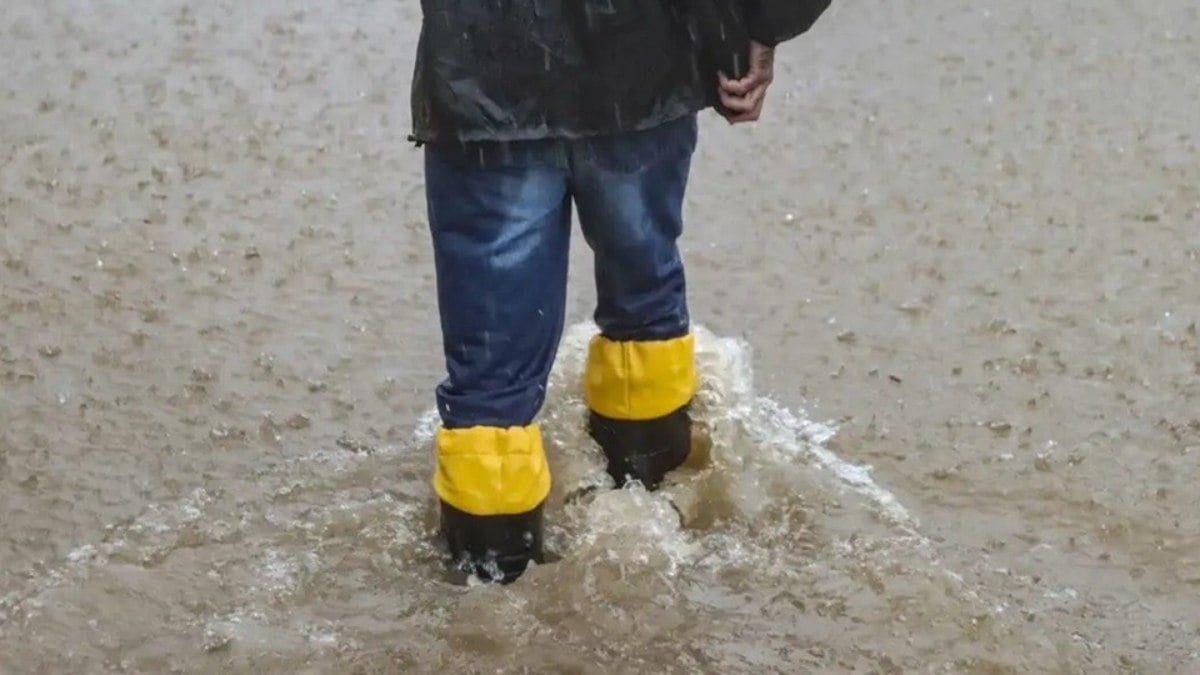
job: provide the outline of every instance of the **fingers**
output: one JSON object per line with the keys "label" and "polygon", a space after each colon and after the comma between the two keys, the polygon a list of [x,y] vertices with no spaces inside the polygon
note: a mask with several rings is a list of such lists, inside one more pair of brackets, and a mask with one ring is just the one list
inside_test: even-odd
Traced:
{"label": "fingers", "polygon": [[728,111],[723,114],[729,123],[735,124],[755,121],[759,119],[764,106],[767,87],[763,86],[753,91],[748,97],[729,97],[722,93],[722,102]]}
{"label": "fingers", "polygon": [[754,90],[769,84],[773,81],[774,71],[774,50],[756,43],[751,43],[750,70],[743,78],[735,80],[729,78],[723,72],[718,72],[719,83],[721,89],[735,96],[743,97],[747,96]]}
{"label": "fingers", "polygon": [[741,97],[747,95],[755,89],[771,82],[771,73],[757,69],[752,71],[743,78],[736,80],[729,79],[724,73],[718,73],[719,81],[721,90],[730,94]]}
{"label": "fingers", "polygon": [[736,80],[731,79],[723,73],[718,73],[719,85],[718,91],[720,100],[725,109],[722,113],[731,124],[755,121],[760,117],[765,99],[766,93],[774,78],[773,58],[774,54],[773,50],[754,43],[752,47],[750,72],[743,78]]}
{"label": "fingers", "polygon": [[721,85],[718,91],[722,104],[730,110],[739,113],[747,113],[760,106],[771,81],[770,75],[764,76],[760,73],[755,73],[740,80],[730,80],[722,74],[719,75]]}
{"label": "fingers", "polygon": [[719,95],[722,105],[728,110],[734,113],[739,114],[748,112],[752,110],[754,104],[752,99],[748,96],[734,95],[723,89],[719,91]]}
{"label": "fingers", "polygon": [[750,92],[744,99],[747,103],[748,110],[761,110],[767,91],[767,87],[764,85]]}
{"label": "fingers", "polygon": [[729,78],[723,73],[718,73],[721,92],[740,97],[744,96],[760,83],[757,80],[759,74],[755,72],[752,72],[745,77],[738,80],[733,80]]}

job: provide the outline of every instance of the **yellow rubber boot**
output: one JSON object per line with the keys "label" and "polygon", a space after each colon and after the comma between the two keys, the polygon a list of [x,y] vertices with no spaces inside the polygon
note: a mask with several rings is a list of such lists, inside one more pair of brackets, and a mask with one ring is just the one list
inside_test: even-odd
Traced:
{"label": "yellow rubber boot", "polygon": [[551,486],[551,477],[538,426],[510,427],[476,427],[465,429],[439,429],[437,436],[437,467],[433,482],[441,503],[441,528],[453,562],[461,571],[491,582],[510,583],[521,576],[530,562],[543,563],[543,505]]}
{"label": "yellow rubber boot", "polygon": [[678,338],[648,341],[614,341],[601,336],[595,337],[590,344],[585,377],[585,397],[589,410],[589,432],[606,455],[608,472],[619,487],[636,480],[649,490],[657,489],[667,473],[681,465],[688,458],[691,444],[691,426],[690,405],[696,391],[693,336],[689,334]]}

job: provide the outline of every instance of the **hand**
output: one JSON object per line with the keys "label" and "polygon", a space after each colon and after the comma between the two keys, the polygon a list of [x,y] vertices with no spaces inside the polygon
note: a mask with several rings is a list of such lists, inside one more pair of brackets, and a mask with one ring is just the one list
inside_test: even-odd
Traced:
{"label": "hand", "polygon": [[731,124],[751,122],[759,119],[764,103],[767,90],[774,78],[774,49],[752,41],[750,49],[750,69],[746,76],[738,80],[731,80],[723,73],[719,73],[720,99],[726,110],[723,114]]}

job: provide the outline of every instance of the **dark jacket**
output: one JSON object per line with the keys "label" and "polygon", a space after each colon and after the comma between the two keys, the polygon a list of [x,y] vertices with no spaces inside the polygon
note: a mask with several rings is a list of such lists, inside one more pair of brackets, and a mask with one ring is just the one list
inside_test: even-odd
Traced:
{"label": "dark jacket", "polygon": [[423,17],[412,90],[413,140],[420,142],[534,139],[552,137],[579,137],[648,128],[715,104],[716,67],[729,71],[741,62],[747,37],[771,46],[805,33],[828,6],[831,0],[422,0]]}

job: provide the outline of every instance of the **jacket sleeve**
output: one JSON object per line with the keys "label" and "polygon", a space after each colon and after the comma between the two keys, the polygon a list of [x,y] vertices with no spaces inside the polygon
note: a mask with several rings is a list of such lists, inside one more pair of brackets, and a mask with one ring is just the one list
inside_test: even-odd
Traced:
{"label": "jacket sleeve", "polygon": [[831,0],[743,0],[745,16],[750,37],[754,40],[769,47],[774,47],[780,43],[790,40],[808,31],[825,10],[829,7]]}

